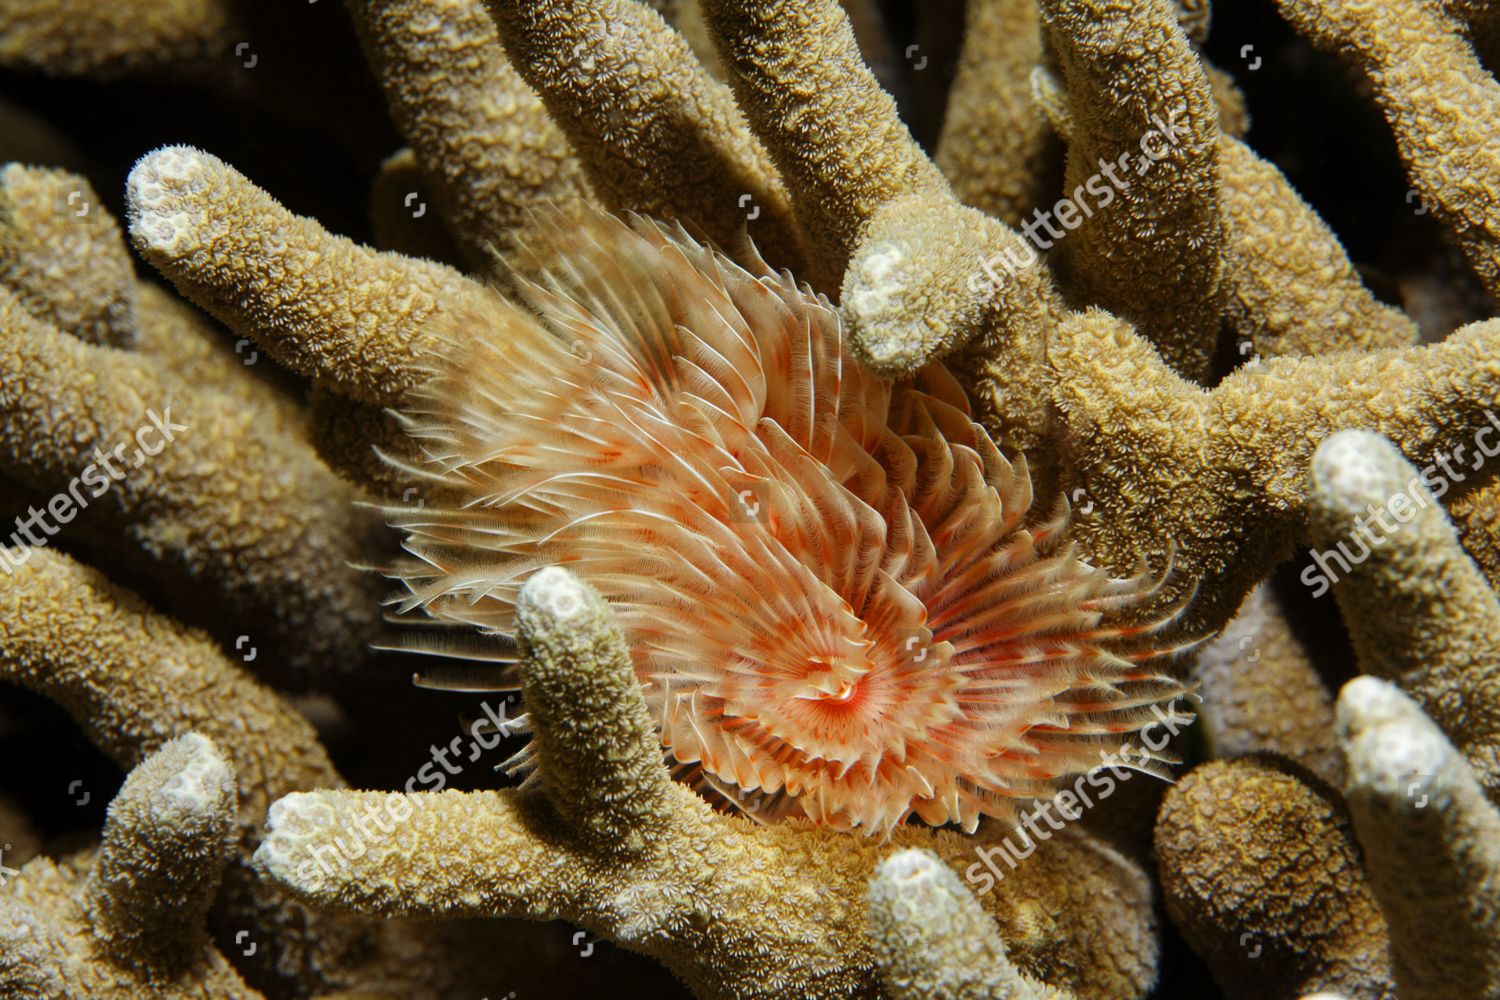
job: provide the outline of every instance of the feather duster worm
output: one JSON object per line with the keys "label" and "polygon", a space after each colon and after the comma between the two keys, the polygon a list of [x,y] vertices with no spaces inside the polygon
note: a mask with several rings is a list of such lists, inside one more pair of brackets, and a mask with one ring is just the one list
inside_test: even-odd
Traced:
{"label": "feather duster worm", "polygon": [[476,628],[488,638],[473,657],[505,661],[493,638],[512,636],[518,587],[541,566],[566,564],[609,598],[630,638],[636,668],[671,759],[761,818],[797,815],[836,826],[883,833],[910,815],[973,830],[982,814],[1012,816],[1015,801],[1051,794],[1058,777],[1090,770],[1151,719],[1150,709],[1183,691],[1152,639],[1167,622],[1119,627],[1106,619],[1153,592],[1146,574],[1116,580],[1080,559],[1064,538],[1068,507],[1031,524],[1032,496],[1025,461],[1010,462],[970,416],[963,392],[942,365],[931,364],[914,383],[892,384],[863,369],[841,342],[838,311],[784,274],[752,274],[673,227],[600,215],[543,220],[512,266],[520,305],[499,297],[450,325],[442,354],[404,419],[425,452],[433,496],[418,510],[392,510],[413,559],[393,572],[406,584],[400,611]]}

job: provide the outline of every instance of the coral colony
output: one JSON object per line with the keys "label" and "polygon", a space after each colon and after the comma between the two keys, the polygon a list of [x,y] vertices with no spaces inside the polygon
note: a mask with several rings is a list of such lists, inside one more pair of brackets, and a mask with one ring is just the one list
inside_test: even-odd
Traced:
{"label": "coral colony", "polygon": [[[0,739],[0,996],[25,998],[451,998],[597,995],[724,998],[1500,998],[1500,319],[1500,81],[1500,8],[1474,0],[1248,0],[1215,23],[1202,0],[347,0],[343,3],[0,0],[0,518]],[[1339,114],[1394,198],[1292,186],[1319,154],[1319,114]],[[1310,108],[1273,84],[1317,82]]]}

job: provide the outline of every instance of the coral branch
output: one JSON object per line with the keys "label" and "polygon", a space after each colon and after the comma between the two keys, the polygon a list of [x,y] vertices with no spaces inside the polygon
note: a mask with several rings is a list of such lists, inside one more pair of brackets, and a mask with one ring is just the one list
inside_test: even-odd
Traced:
{"label": "coral branch", "polygon": [[294,790],[343,784],[306,719],[236,667],[203,635],[149,610],[138,597],[109,583],[103,575],[53,551],[38,550],[0,586],[0,676],[57,700],[76,720],[90,740],[126,768],[137,764],[166,740],[195,731],[215,740],[234,763],[239,780],[241,857],[228,876],[229,905],[253,926],[280,927],[276,940],[284,971],[300,976],[323,963],[341,944],[333,928],[298,911],[279,913],[286,905],[256,882],[245,863],[259,840],[258,827],[271,801]]}
{"label": "coral branch", "polygon": [[479,0],[451,0],[436,4],[419,0],[355,0],[348,5],[370,64],[382,85],[392,116],[412,147],[426,177],[434,182],[440,210],[462,242],[467,260],[479,271],[491,264],[493,250],[506,250],[529,209],[545,204],[570,205],[588,198],[580,167],[561,131],[547,116],[542,103],[508,61],[493,22]]}
{"label": "coral branch", "polygon": [[967,5],[962,55],[950,94],[935,160],[961,201],[1016,227],[1047,197],[1062,163],[1062,150],[1032,98],[1031,74],[1042,58],[1042,26],[1035,0],[977,0]]}
{"label": "coral branch", "polygon": [[8,332],[0,359],[0,469],[20,483],[67,500],[48,503],[54,525],[31,518],[28,538],[38,546],[76,519],[76,530],[101,546],[147,567],[184,608],[199,608],[205,592],[219,596],[229,620],[215,622],[229,637],[244,631],[259,645],[274,646],[291,666],[287,680],[305,683],[309,672],[350,669],[363,658],[377,624],[371,581],[347,567],[371,545],[370,521],[351,514],[352,494],[318,461],[308,445],[256,423],[261,414],[228,396],[190,384],[149,357],[81,343],[33,319],[0,287],[0,322]]}
{"label": "coral branch", "polygon": [[1236,139],[1225,138],[1219,143],[1225,223],[1228,239],[1226,317],[1242,343],[1248,342],[1260,357],[1321,354],[1331,351],[1409,346],[1420,341],[1416,324],[1405,314],[1376,300],[1356,273],[1336,236],[1290,185],[1280,171]]}
{"label": "coral branch", "polygon": [[[874,369],[889,374],[908,374],[936,354],[957,348],[979,336],[996,289],[984,286],[981,265],[1016,238],[1002,224],[960,204],[896,115],[895,105],[862,62],[849,21],[835,0],[796,4],[709,0],[703,8],[720,44],[742,106],[790,189],[809,251],[810,279],[826,292],[841,284],[841,300],[856,348]],[[1035,323],[1039,271],[1030,268],[1002,297],[1016,324],[1029,330]],[[1016,353],[1034,352],[1034,343],[1021,343]]]}
{"label": "coral branch", "polygon": [[90,344],[139,349],[194,384],[212,387],[261,412],[260,425],[299,435],[305,423],[300,406],[283,389],[260,377],[245,378],[247,358],[229,351],[226,337],[198,312],[152,283],[138,281],[120,229],[86,180],[75,174],[11,164],[0,171],[0,282],[30,316]]}
{"label": "coral branch", "polygon": [[167,970],[192,961],[209,942],[205,922],[227,860],[233,836],[237,798],[233,768],[213,743],[195,732],[168,741],[132,771],[109,809],[100,851],[81,898],[97,938],[123,963]]}
{"label": "coral branch", "polygon": [[731,251],[742,242],[745,226],[775,264],[800,267],[802,257],[787,194],[766,151],[750,132],[729,91],[698,64],[687,41],[645,5],[629,0],[488,0],[508,51],[584,161],[588,175],[605,206],[617,211],[631,210],[696,224],[713,241]]}
{"label": "coral branch", "polygon": [[179,1000],[259,1000],[263,995],[251,989],[210,941],[203,921],[218,885],[233,828],[235,782],[233,770],[213,743],[200,735],[190,734],[169,741],[134,769],[111,804],[98,854],[74,858],[59,866],[46,857],[32,861],[15,876],[17,887],[0,900],[0,939],[21,940],[22,952],[0,965],[0,982],[8,996],[40,1000],[122,1000],[147,995]]}
{"label": "coral branch", "polygon": [[138,250],[171,279],[181,292],[284,365],[356,400],[388,406],[421,377],[419,356],[431,346],[429,328],[438,311],[461,313],[485,302],[476,284],[440,264],[370,250],[326,231],[314,221],[291,214],[266,193],[217,158],[189,147],[164,147],[143,158],[132,171],[128,185],[131,236]]}
{"label": "coral branch", "polygon": [[1220,637],[1200,650],[1196,669],[1201,685],[1201,724],[1214,756],[1235,757],[1257,752],[1274,752],[1297,762],[1337,787],[1343,779],[1343,761],[1332,740],[1333,698],[1321,681],[1311,655],[1294,633],[1269,583],[1255,587]]}
{"label": "coral branch", "polygon": [[880,863],[870,884],[870,922],[884,987],[892,1000],[985,1000],[992,997],[1013,1000],[1069,1000],[1066,994],[1029,981],[1010,963],[993,919],[944,862],[929,850],[911,848],[896,852]]}
{"label": "coral branch", "polygon": [[628,649],[604,601],[569,572],[553,567],[536,572],[524,585],[517,599],[518,636],[529,659],[523,691],[536,731],[536,750],[540,775],[559,814],[592,848],[636,852],[664,833],[663,821],[671,815],[672,784],[663,763],[655,726],[640,691]]}
{"label": "coral branch", "polygon": [[1500,812],[1486,800],[1476,776],[1438,728],[1396,687],[1374,678],[1359,678],[1345,686],[1338,699],[1338,733],[1350,771],[1345,794],[1367,861],[1371,885],[1389,923],[1396,982],[1401,995],[1449,1000],[1492,995],[1500,990]]}
{"label": "coral branch", "polygon": [[13,163],[0,170],[0,280],[31,314],[88,342],[119,347],[132,347],[136,338],[136,279],[120,229],[85,178],[63,171],[32,168]]}
{"label": "coral branch", "polygon": [[453,917],[571,917],[585,911],[584,893],[602,890],[596,860],[559,849],[566,832],[538,793],[492,792],[388,793],[384,792],[318,791],[286,795],[269,812],[267,835],[254,857],[263,874],[288,887],[309,906],[334,912]]}
{"label": "coral branch", "polygon": [[1385,923],[1360,865],[1360,853],[1347,817],[1333,792],[1293,767],[1268,756],[1201,764],[1167,793],[1156,828],[1156,850],[1167,911],[1197,952],[1206,959],[1218,984],[1230,998],[1292,997],[1322,989],[1336,990],[1355,1000],[1394,1000]]}
{"label": "coral branch", "polygon": [[766,145],[792,195],[805,237],[810,241],[809,263],[829,277],[836,283],[875,213],[894,199],[921,190],[943,193],[943,179],[900,121],[893,101],[881,88],[862,59],[849,21],[837,0],[704,0],[702,7],[730,72],[735,93],[755,132]]}
{"label": "coral branch", "polygon": [[[840,299],[851,342],[865,364],[888,376],[909,375],[935,356],[975,344],[985,349],[965,365],[992,432],[1010,448],[1033,448],[1045,433],[1048,418],[1037,390],[1037,367],[1046,333],[1061,318],[1062,306],[1030,247],[1002,223],[959,203],[896,114],[894,104],[861,61],[848,19],[834,0],[755,2],[744,0],[705,0],[704,11],[729,66],[737,95],[755,131],[768,148],[792,194],[804,238],[810,243],[811,282],[826,291],[841,283]],[[1009,278],[997,277],[996,266],[1007,255],[1022,262]]]}
{"label": "coral branch", "polygon": [[140,69],[184,65],[201,68],[223,53],[224,40],[245,31],[231,0],[185,0],[173,3],[94,3],[89,0],[8,0],[0,6],[0,65],[59,74],[86,74],[112,77]]}
{"label": "coral branch", "polygon": [[[1027,451],[1044,437],[1049,424],[1039,372],[1043,343],[1066,311],[1030,244],[998,222],[960,204],[947,193],[921,192],[889,202],[870,222],[863,242],[850,262],[840,304],[855,351],[868,366],[887,377],[907,376],[936,356],[970,347],[955,365],[963,373],[988,429],[1007,447]],[[1018,269],[1001,275],[1006,261],[1020,261]]]}
{"label": "coral branch", "polygon": [[1227,621],[1246,592],[1306,537],[1308,490],[1306,470],[1318,441],[1338,429],[1360,426],[1392,437],[1408,455],[1429,455],[1471,443],[1500,389],[1500,366],[1495,363],[1500,322],[1474,323],[1435,345],[1340,356],[1275,360],[1241,368],[1209,393],[1175,375],[1124,322],[1098,311],[1078,315],[1058,329],[1048,345],[1056,399],[1065,416],[1069,445],[1062,479],[1067,492],[1079,487],[1100,510],[1076,523],[1088,551],[1116,571],[1127,571],[1139,553],[1176,553],[1177,585],[1164,590],[1163,601],[1171,600],[1197,581],[1199,596],[1183,621],[1186,629],[1216,630]]}
{"label": "coral branch", "polygon": [[1500,299],[1500,225],[1493,208],[1500,199],[1500,155],[1487,132],[1472,123],[1500,119],[1500,84],[1481,66],[1474,51],[1439,5],[1409,0],[1378,4],[1355,0],[1277,0],[1283,16],[1314,41],[1349,56],[1364,71],[1389,122],[1410,177],[1437,218],[1454,232],[1489,294]]}
{"label": "coral branch", "polygon": [[1311,469],[1313,539],[1327,556],[1319,563],[1335,573],[1334,588],[1363,672],[1399,684],[1450,737],[1467,759],[1492,799],[1500,801],[1500,663],[1495,654],[1495,636],[1500,633],[1500,599],[1458,543],[1453,527],[1416,470],[1391,444],[1375,434],[1347,431],[1332,435],[1318,447]]}
{"label": "coral branch", "polygon": [[[1224,241],[1220,202],[1218,109],[1200,63],[1179,26],[1171,0],[1126,5],[1108,0],[1044,0],[1040,6],[1066,82],[1072,116],[1065,182],[1074,204],[1068,219],[1059,210],[1057,222],[1078,232],[1058,244],[1067,260],[1080,304],[1099,304],[1134,322],[1174,368],[1193,380],[1205,381],[1218,333]],[[1050,236],[1066,235],[1044,221]]]}
{"label": "coral branch", "polygon": [[[216,741],[234,763],[245,805],[241,820],[255,825],[274,799],[295,790],[342,784],[308,722],[292,708],[229,661],[207,637],[149,609],[140,598],[65,555],[46,549],[34,551],[24,564],[0,580],[0,675],[58,701],[79,723],[92,741],[124,767],[132,767],[172,736],[196,731]],[[235,715],[225,716],[223,705],[235,705]]]}

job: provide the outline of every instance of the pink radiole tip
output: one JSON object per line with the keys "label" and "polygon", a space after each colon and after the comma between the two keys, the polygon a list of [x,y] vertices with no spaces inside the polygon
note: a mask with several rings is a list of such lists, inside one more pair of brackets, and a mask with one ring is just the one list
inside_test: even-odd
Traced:
{"label": "pink radiole tip", "polygon": [[412,559],[394,572],[408,588],[399,609],[499,637],[513,634],[518,588],[539,567],[565,564],[608,598],[627,633],[638,675],[670,756],[698,783],[767,817],[795,817],[882,834],[910,816],[973,830],[982,815],[1012,816],[1016,801],[1051,795],[1058,778],[1091,770],[1151,719],[1150,709],[1183,693],[1153,635],[1165,626],[1113,628],[1108,614],[1147,598],[1156,584],[1144,575],[1118,580],[1082,561],[1066,543],[1067,506],[1045,523],[1027,523],[1033,501],[1025,462],[1010,463],[970,415],[964,393],[944,367],[933,363],[912,383],[892,384],[865,370],[842,346],[837,311],[785,275],[753,275],[674,228],[601,214],[541,220],[512,277],[525,307],[493,297],[484,310],[454,320],[443,353],[407,417],[429,460],[415,471],[435,481],[424,508],[393,510]]}

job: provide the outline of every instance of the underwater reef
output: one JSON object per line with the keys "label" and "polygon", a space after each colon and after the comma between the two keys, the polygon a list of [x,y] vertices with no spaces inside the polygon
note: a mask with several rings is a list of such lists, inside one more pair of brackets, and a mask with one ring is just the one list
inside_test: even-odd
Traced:
{"label": "underwater reef", "polygon": [[22,998],[877,998],[1500,998],[1500,6],[1475,0],[749,0],[0,0],[0,996]]}

